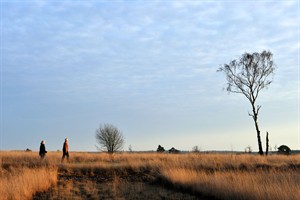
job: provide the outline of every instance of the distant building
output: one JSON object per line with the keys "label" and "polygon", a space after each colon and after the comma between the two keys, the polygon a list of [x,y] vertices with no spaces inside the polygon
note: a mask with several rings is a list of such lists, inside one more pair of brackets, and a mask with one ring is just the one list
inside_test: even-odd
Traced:
{"label": "distant building", "polygon": [[167,151],[170,153],[179,153],[181,152],[173,147]]}

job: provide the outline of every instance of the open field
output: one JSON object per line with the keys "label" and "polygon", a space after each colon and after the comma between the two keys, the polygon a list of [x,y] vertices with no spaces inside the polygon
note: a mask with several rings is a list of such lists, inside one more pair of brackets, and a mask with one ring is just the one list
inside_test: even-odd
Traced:
{"label": "open field", "polygon": [[104,153],[70,153],[70,163],[60,163],[61,153],[49,152],[45,160],[40,160],[37,152],[0,152],[0,198],[5,199],[252,199],[299,199],[300,193],[300,155],[285,156],[281,155],[261,156],[256,155],[216,154],[168,154],[146,153],[124,153],[111,156]]}

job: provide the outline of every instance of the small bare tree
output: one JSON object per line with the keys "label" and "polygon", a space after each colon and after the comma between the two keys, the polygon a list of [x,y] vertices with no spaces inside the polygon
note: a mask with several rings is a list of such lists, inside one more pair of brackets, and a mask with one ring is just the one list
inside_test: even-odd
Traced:
{"label": "small bare tree", "polygon": [[245,150],[246,153],[252,153],[252,149],[250,145],[246,147]]}
{"label": "small bare tree", "polygon": [[124,144],[124,138],[122,134],[118,129],[118,128],[113,125],[109,124],[103,124],[105,125],[100,125],[100,126],[96,131],[96,139],[98,143],[99,143],[101,147],[107,150],[107,152],[113,154],[113,153],[122,149]]}
{"label": "small bare tree", "polygon": [[192,148],[192,152],[197,153],[201,152],[200,151],[200,147],[199,149],[198,145],[197,145]]}
{"label": "small bare tree", "polygon": [[260,130],[258,124],[258,114],[261,107],[260,105],[256,105],[258,96],[261,90],[262,90],[271,84],[272,80],[269,76],[273,74],[274,70],[273,55],[270,51],[264,51],[261,53],[244,53],[240,58],[236,60],[232,60],[229,64],[225,64],[217,70],[225,73],[227,80],[227,91],[233,93],[239,93],[244,95],[248,99],[251,104],[252,110],[252,114],[248,113],[254,120],[257,136],[259,150],[259,154],[263,156],[262,142],[261,144]]}

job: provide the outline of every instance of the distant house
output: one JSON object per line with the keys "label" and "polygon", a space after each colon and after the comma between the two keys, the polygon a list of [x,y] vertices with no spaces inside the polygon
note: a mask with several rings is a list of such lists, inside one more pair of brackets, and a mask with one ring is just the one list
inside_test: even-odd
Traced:
{"label": "distant house", "polygon": [[167,151],[170,153],[178,153],[181,152],[173,147]]}

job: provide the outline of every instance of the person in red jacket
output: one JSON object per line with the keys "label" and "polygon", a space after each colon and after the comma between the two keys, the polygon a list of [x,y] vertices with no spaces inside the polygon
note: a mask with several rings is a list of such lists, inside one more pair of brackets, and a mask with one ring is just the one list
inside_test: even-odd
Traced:
{"label": "person in red jacket", "polygon": [[65,141],[63,145],[63,150],[62,148],[63,152],[62,161],[63,162],[65,157],[67,157],[68,162],[69,160],[69,153],[68,142],[68,138],[65,138]]}

